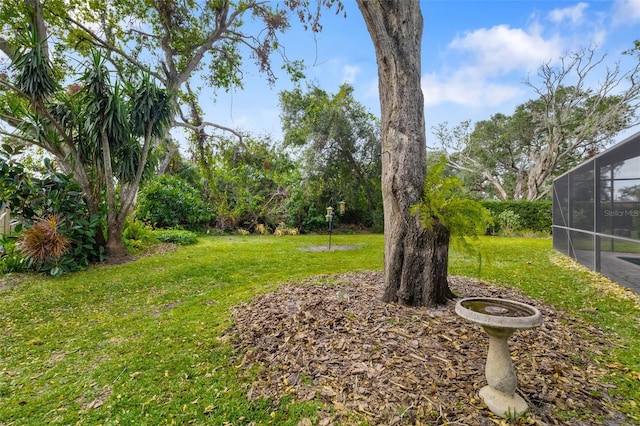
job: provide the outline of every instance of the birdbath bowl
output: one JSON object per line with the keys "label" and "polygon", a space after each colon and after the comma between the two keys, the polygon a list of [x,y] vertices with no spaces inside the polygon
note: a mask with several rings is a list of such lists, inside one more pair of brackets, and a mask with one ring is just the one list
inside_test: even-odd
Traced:
{"label": "birdbath bowl", "polygon": [[532,306],[519,302],[503,299],[483,297],[472,297],[459,300],[456,305],[455,311],[459,316],[482,326],[489,336],[489,348],[486,362],[485,373],[488,385],[482,388],[479,393],[484,402],[493,413],[504,418],[518,416],[528,410],[528,405],[520,395],[516,394],[517,380],[509,352],[508,339],[512,333],[520,329],[530,329],[542,325],[542,316],[539,310]]}

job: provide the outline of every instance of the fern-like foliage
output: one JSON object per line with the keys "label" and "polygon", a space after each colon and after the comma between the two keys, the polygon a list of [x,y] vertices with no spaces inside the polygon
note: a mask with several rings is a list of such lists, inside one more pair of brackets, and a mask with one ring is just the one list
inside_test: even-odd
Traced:
{"label": "fern-like foliage", "polygon": [[485,233],[488,225],[494,223],[491,213],[478,202],[465,196],[460,179],[454,176],[445,176],[446,159],[443,155],[439,161],[429,167],[424,184],[424,190],[422,200],[412,207],[411,213],[420,217],[421,225],[426,229],[432,229],[433,225],[439,222],[447,228],[454,244],[458,244],[466,251],[476,253],[471,243]]}

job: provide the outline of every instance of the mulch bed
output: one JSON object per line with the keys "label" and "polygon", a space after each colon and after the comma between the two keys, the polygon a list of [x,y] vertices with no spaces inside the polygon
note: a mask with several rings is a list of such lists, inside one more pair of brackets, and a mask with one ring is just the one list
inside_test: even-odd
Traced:
{"label": "mulch bed", "polygon": [[[238,366],[261,366],[260,373],[247,391],[248,399],[275,398],[289,395],[300,401],[323,401],[318,425],[356,424],[363,419],[374,425],[420,424],[499,425],[501,420],[490,412],[477,395],[478,390],[487,383],[483,373],[489,339],[480,327],[457,316],[454,311],[455,301],[437,309],[413,308],[381,302],[383,278],[379,271],[316,277],[301,283],[286,285],[276,292],[259,296],[254,301],[234,307],[234,324],[227,336],[239,351]],[[520,424],[625,425],[633,423],[615,410],[610,391],[615,386],[607,382],[610,369],[592,359],[613,344],[601,330],[512,290],[461,277],[450,277],[450,287],[459,297],[484,296],[507,298],[536,306],[544,316],[543,326],[534,329],[517,331],[510,339],[511,354],[518,379],[518,391],[530,405],[530,412],[516,421]],[[299,425],[311,425],[310,419],[303,419]]]}

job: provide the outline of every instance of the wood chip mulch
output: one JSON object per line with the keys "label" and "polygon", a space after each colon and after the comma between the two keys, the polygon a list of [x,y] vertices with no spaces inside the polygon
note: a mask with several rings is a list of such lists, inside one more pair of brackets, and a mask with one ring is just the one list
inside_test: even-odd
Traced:
{"label": "wood chip mulch", "polygon": [[[454,311],[455,301],[436,309],[414,308],[381,302],[383,279],[380,271],[316,277],[301,283],[286,285],[276,292],[259,296],[249,303],[237,306],[233,312],[234,324],[227,336],[239,351],[237,364],[248,369],[254,366],[262,367],[247,393],[249,400],[290,396],[299,401],[319,401],[323,403],[317,420],[303,419],[299,425],[320,425],[357,424],[364,420],[373,425],[425,425],[429,424],[484,425],[504,424],[503,420],[491,413],[476,394],[487,383],[483,373],[489,339],[480,327],[457,316]],[[518,391],[530,405],[530,411],[515,421],[516,424],[626,425],[634,423],[615,410],[610,392],[615,386],[607,382],[610,371],[596,359],[613,344],[601,330],[512,290],[461,277],[450,277],[450,287],[459,297],[484,296],[507,298],[536,306],[544,316],[543,326],[534,329],[517,331],[510,339],[511,354],[518,379]]]}

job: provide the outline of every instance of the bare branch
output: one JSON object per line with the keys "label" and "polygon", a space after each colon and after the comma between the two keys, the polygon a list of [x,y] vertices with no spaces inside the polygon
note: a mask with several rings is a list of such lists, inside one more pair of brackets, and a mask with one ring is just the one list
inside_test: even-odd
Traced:
{"label": "bare branch", "polygon": [[176,121],[175,124],[176,126],[186,128],[193,131],[203,131],[206,127],[211,127],[231,133],[237,137],[242,144],[243,141],[243,134],[231,128],[225,126],[210,122],[204,121],[197,125],[190,124],[186,122],[180,122]]}
{"label": "bare branch", "polygon": [[[0,128],[0,135],[3,135],[8,137],[17,139],[28,144],[31,144],[42,147],[37,141],[37,140],[23,136],[14,132],[8,132]],[[6,118],[3,115],[2,119]]]}
{"label": "bare branch", "polygon": [[155,34],[143,32],[143,31],[133,28],[134,29],[130,29],[129,32],[144,36],[145,37],[153,38],[156,39],[160,39],[160,37]]}
{"label": "bare branch", "polygon": [[17,117],[1,113],[0,114],[0,120],[5,122],[12,127],[17,128],[18,128],[23,121]]}
{"label": "bare branch", "polygon": [[11,60],[13,60],[15,56],[15,51],[12,49],[8,40],[3,37],[0,37],[0,51],[1,51]]}
{"label": "bare branch", "polygon": [[168,167],[170,163],[173,158],[179,151],[179,146],[175,145],[168,151],[160,165],[158,167],[158,174],[163,175],[161,174],[165,174]]}

